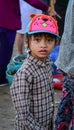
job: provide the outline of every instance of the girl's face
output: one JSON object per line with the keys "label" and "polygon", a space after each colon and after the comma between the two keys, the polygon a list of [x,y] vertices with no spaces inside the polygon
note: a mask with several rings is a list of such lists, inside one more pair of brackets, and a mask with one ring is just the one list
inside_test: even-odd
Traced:
{"label": "girl's face", "polygon": [[55,41],[56,43],[55,38],[56,37],[46,34],[41,35],[43,34],[41,34],[39,35],[35,34],[37,35],[32,35],[30,40],[29,41],[29,48],[31,52],[31,55],[36,58],[44,62],[45,62],[45,58],[50,54],[55,46]]}

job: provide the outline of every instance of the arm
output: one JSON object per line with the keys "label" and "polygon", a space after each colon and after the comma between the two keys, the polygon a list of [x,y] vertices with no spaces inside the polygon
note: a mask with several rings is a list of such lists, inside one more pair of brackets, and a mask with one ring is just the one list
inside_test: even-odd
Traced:
{"label": "arm", "polygon": [[55,5],[56,1],[57,0],[50,0],[51,4]]}
{"label": "arm", "polygon": [[30,76],[26,74],[25,73],[25,72],[22,73],[17,75],[17,73],[14,81],[14,82],[10,89],[11,90],[12,100],[17,114],[18,120],[18,124],[17,126],[18,130],[20,129],[20,125],[22,130],[26,129],[31,130],[44,130],[46,129],[42,127],[44,126],[42,126],[37,122],[36,121],[34,117],[30,111],[29,106],[30,108],[29,104],[30,106],[30,89],[32,80],[32,76]]}
{"label": "arm", "polygon": [[42,0],[23,0],[25,1],[31,5],[31,6],[35,6],[34,7],[46,12],[48,11],[49,6],[41,1]]}
{"label": "arm", "polygon": [[58,16],[56,17],[61,18],[54,9],[51,9],[53,8],[49,6],[40,0],[23,0],[25,1],[31,5],[31,6],[35,6],[34,7],[39,9],[45,12],[48,12],[49,15],[54,16]]}

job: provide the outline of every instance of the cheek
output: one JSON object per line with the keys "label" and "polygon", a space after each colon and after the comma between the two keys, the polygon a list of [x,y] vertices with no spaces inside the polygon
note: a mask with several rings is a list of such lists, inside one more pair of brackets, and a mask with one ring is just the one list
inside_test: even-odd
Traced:
{"label": "cheek", "polygon": [[50,50],[51,49],[54,49],[55,45],[53,44],[49,45]]}
{"label": "cheek", "polygon": [[31,43],[30,46],[30,48],[35,48],[35,49],[39,47],[40,46],[36,43]]}
{"label": "cheek", "polygon": [[54,45],[50,45],[48,48],[49,52],[51,53],[53,50],[55,46]]}
{"label": "cheek", "polygon": [[29,47],[31,51],[35,51],[37,47],[33,44],[29,44],[31,45]]}

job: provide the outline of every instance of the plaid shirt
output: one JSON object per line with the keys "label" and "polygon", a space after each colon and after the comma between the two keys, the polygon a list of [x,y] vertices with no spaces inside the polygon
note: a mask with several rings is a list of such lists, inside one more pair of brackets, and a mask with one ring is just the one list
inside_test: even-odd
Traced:
{"label": "plaid shirt", "polygon": [[54,95],[52,79],[52,71],[51,62],[47,57],[46,62],[47,63],[44,63],[40,61],[29,55],[27,58],[26,62],[25,62],[15,75],[14,81],[11,87],[10,88],[12,99],[16,112],[16,118],[15,129],[18,130],[48,130],[51,121],[53,117],[54,105]]}

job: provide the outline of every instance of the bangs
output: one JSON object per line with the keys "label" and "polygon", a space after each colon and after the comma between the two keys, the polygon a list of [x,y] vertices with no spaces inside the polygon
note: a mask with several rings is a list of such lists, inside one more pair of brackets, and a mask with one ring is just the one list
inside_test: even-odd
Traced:
{"label": "bangs", "polygon": [[46,38],[53,37],[51,38],[56,38],[56,36],[52,34],[41,32],[43,33],[30,34],[33,35],[35,37],[40,37],[45,36]]}

